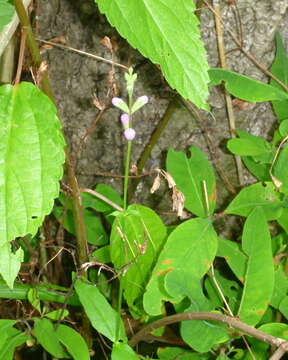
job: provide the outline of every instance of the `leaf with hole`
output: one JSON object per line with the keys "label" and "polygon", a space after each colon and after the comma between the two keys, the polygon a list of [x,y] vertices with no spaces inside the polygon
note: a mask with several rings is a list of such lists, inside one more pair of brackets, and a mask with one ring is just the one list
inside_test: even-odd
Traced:
{"label": "leaf with hole", "polygon": [[183,0],[175,5],[175,0],[112,0],[108,1],[104,0],[95,0],[99,7],[100,11],[106,15],[108,20],[117,30],[132,46],[140,51],[143,56],[147,57],[154,63],[159,64],[162,71],[166,79],[172,88],[176,89],[185,99],[189,99],[200,108],[208,110],[209,106],[205,103],[208,96],[208,88],[207,86],[209,79],[207,72],[208,66],[205,49],[200,38],[199,21],[195,13],[195,5],[193,1],[189,0]]}

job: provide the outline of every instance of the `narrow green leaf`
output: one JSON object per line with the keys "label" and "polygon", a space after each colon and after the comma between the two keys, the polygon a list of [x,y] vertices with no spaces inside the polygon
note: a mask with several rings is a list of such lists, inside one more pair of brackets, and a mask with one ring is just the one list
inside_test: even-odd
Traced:
{"label": "narrow green leaf", "polygon": [[[202,151],[193,145],[189,150],[192,156],[188,157],[185,153],[172,150],[174,149],[169,149],[166,162],[167,171],[171,174],[176,183],[177,187],[185,196],[185,207],[194,214],[200,217],[206,217],[213,214],[216,203],[216,185],[214,172],[211,165]],[[208,203],[208,210],[206,206],[204,187],[204,180],[206,184]]]}
{"label": "narrow green leaf", "polygon": [[[279,126],[279,130],[280,134],[283,138],[287,136],[288,134],[288,119],[283,119],[285,120],[282,120]],[[287,115],[288,117],[288,112]]]}
{"label": "narrow green leaf", "polygon": [[288,165],[287,167],[288,159],[288,146],[285,146],[280,152],[272,171],[273,174],[276,179],[281,182],[281,186],[279,188],[280,191],[286,195],[288,195]]}
{"label": "narrow green leaf", "polygon": [[206,354],[199,354],[193,353],[193,352],[182,348],[172,347],[167,347],[165,348],[158,348],[157,354],[160,360],[207,360],[211,357],[210,356]]}
{"label": "narrow green leaf", "polygon": [[255,102],[261,102],[275,100],[288,100],[288,94],[281,90],[275,87],[246,76],[225,69],[221,69],[215,68],[208,71],[211,80],[209,85],[220,85],[224,80],[224,85],[227,91],[234,96],[238,98],[246,101]]}
{"label": "narrow green leaf", "polygon": [[113,344],[111,360],[112,359],[113,360],[139,360],[139,358],[137,355],[127,343],[120,342],[116,342]]}
{"label": "narrow green leaf", "polygon": [[[288,279],[281,265],[275,271],[275,279],[274,290],[273,295],[270,302],[273,307],[279,310],[281,302],[286,298],[288,291]],[[287,311],[288,313],[288,308]]]}
{"label": "narrow green leaf", "polygon": [[120,277],[123,288],[125,298],[129,306],[133,307],[134,302],[143,295],[145,288],[154,265],[158,257],[160,251],[166,238],[166,229],[159,216],[152,209],[139,205],[130,205],[126,212],[121,212],[116,218],[113,224],[110,242],[110,252],[112,261],[115,267],[120,268],[127,265],[126,274]]}
{"label": "narrow green leaf", "polygon": [[[59,182],[63,172],[62,165],[65,159],[64,147],[65,143],[61,131],[61,126],[56,114],[56,108],[49,99],[37,87],[30,83],[22,83],[18,86],[5,85],[0,87],[0,135],[1,139],[0,156],[0,239],[1,255],[3,251],[6,257],[10,251],[8,247],[9,242],[17,237],[24,236],[30,233],[34,235],[47,214],[52,210],[54,200],[59,194]],[[20,251],[14,255],[7,256],[13,264],[13,272],[8,280],[4,268],[0,267],[0,273],[10,286],[14,279],[14,275],[21,258]]]}
{"label": "narrow green leaf", "polygon": [[90,284],[83,280],[78,279],[75,284],[75,289],[79,297],[79,299],[93,327],[99,332],[108,338],[112,341],[116,341],[116,331],[118,322],[120,321],[120,338],[124,341],[126,340],[126,336],[123,323],[118,314],[107,301],[105,297],[101,293],[96,286]]}
{"label": "narrow green leaf", "polygon": [[15,11],[13,6],[6,0],[0,0],[0,33],[3,29],[3,27],[11,21]]}
{"label": "narrow green leaf", "polygon": [[56,333],[56,335],[59,341],[64,345],[68,352],[72,355],[73,359],[78,360],[90,360],[89,350],[85,341],[81,335],[73,329],[72,328],[65,325],[60,324],[57,328]]}
{"label": "narrow green leaf", "polygon": [[269,171],[271,167],[271,164],[263,164],[258,162],[252,157],[246,156],[242,156],[241,158],[245,165],[252,175],[253,175],[259,180],[264,182],[272,180],[271,179],[271,175],[270,177]]}
{"label": "narrow green leaf", "polygon": [[275,188],[274,184],[271,182],[267,182],[265,183],[257,183],[246,187],[242,189],[238,195],[234,198],[225,211],[226,214],[231,214],[243,216],[248,216],[255,207],[262,207],[265,214],[267,220],[273,220],[278,218],[282,215],[283,205],[279,198],[279,194]]}
{"label": "narrow green leaf", "polygon": [[53,355],[54,357],[59,358],[67,358],[67,354],[57,338],[55,330],[53,325],[49,320],[44,318],[42,319],[37,318],[33,320],[35,321],[34,330],[35,335],[38,341],[46,351]]}
{"label": "narrow green leaf", "polygon": [[242,242],[243,251],[247,254],[248,258],[247,267],[242,298],[238,313],[240,319],[248,324],[253,325],[257,324],[261,319],[265,312],[268,306],[273,293],[274,285],[274,275],[273,256],[271,246],[271,240],[264,212],[261,208],[257,207],[252,212],[247,219],[244,226]]}
{"label": "narrow green leaf", "polygon": [[[271,152],[271,149],[267,146],[266,145],[266,141],[263,139],[260,139],[264,142],[260,143],[253,140],[240,138],[228,140],[227,147],[233,154],[234,154],[242,156],[251,156],[260,155]],[[255,138],[259,139],[261,138],[255,136]]]}
{"label": "narrow green leaf", "polygon": [[181,276],[189,267],[190,275],[199,280],[208,270],[216,254],[217,246],[217,236],[209,220],[197,218],[186,221],[177,227],[169,236],[160,254],[145,292],[143,302],[144,308],[147,313],[155,316],[161,314],[162,310],[162,301],[178,302],[182,298],[172,296],[167,291],[164,283],[168,284],[170,274],[175,272]]}
{"label": "narrow green leaf", "polygon": [[[286,54],[280,34],[276,32],[275,40],[276,38],[276,55],[270,70],[273,74],[287,86],[288,86],[288,58]],[[284,100],[280,101],[273,101],[272,104],[275,113],[279,121],[282,121],[288,117],[288,100]],[[271,78],[270,84],[278,89],[282,89],[281,86],[272,79]]]}
{"label": "narrow green leaf", "polygon": [[38,292],[37,288],[35,288],[31,287],[28,291],[27,296],[28,300],[33,307],[41,314],[42,313],[40,301],[38,294]]}
{"label": "narrow green leaf", "polygon": [[206,102],[208,95],[207,85],[209,78],[207,73],[208,67],[205,50],[202,41],[200,40],[199,21],[194,13],[195,9],[195,5],[193,1],[189,0],[183,0],[175,5],[175,0],[112,0],[108,1],[104,0],[96,0],[100,10],[106,15],[109,21],[128,42],[154,63],[159,64],[164,75],[171,87],[176,89],[183,97],[192,101],[197,107],[208,110],[208,106]]}
{"label": "narrow green leaf", "polygon": [[282,211],[281,216],[277,218],[277,221],[280,226],[284,229],[287,234],[288,234],[288,209],[286,206]]}
{"label": "narrow green leaf", "polygon": [[1,350],[9,336],[13,335],[11,333],[12,331],[12,333],[16,330],[16,335],[18,332],[20,333],[19,331],[12,327],[16,322],[15,320],[5,319],[0,319],[0,330],[1,334],[0,341],[0,352]]}
{"label": "narrow green leaf", "polygon": [[238,279],[239,281],[244,282],[245,273],[247,264],[247,257],[240,248],[239,244],[235,242],[219,237],[218,240],[218,244],[217,256],[225,258],[226,261],[231,269]]}

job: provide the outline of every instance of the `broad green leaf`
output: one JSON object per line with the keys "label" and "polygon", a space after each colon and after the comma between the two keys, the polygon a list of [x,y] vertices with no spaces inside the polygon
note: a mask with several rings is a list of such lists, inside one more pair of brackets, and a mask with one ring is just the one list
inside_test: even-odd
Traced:
{"label": "broad green leaf", "polygon": [[52,320],[62,320],[67,316],[69,315],[69,311],[66,309],[59,309],[52,311],[45,314],[44,316]]}
{"label": "broad green leaf", "polygon": [[[94,213],[88,209],[84,209],[83,212],[85,225],[87,233],[87,239],[90,244],[99,246],[104,245],[108,242],[108,237],[100,218]],[[61,206],[55,206],[53,212],[53,213],[57,219],[63,226],[67,231],[75,235],[76,235],[73,213],[71,210],[64,211],[64,208]],[[63,220],[63,215],[64,217],[64,223]]]}
{"label": "broad green leaf", "polygon": [[282,300],[279,305],[279,310],[284,316],[288,321],[288,295],[286,296],[282,299]]}
{"label": "broad green leaf", "polygon": [[268,142],[267,142],[263,139],[259,137],[249,134],[251,137],[250,139],[244,138],[236,138],[229,140],[227,144],[227,148],[234,154],[242,156],[252,156],[265,154],[271,152],[271,147]]}
{"label": "broad green leaf", "polygon": [[[56,108],[49,99],[37,87],[30,83],[22,83],[17,86],[5,85],[0,87],[0,134],[1,140],[0,155],[0,247],[1,247],[18,237],[30,234],[34,235],[46,216],[52,209],[54,201],[59,192],[59,182],[63,173],[63,165],[65,158],[64,148],[65,144],[61,130],[61,126],[56,114]],[[2,267],[0,271],[6,279],[2,271]]]}
{"label": "broad green leaf", "polygon": [[281,216],[277,218],[277,221],[280,226],[284,229],[287,234],[288,234],[288,209],[286,206],[282,211]]}
{"label": "broad green leaf", "polygon": [[275,100],[288,100],[288,94],[281,90],[272,86],[249,77],[230,71],[230,70],[214,68],[209,70],[209,75],[211,80],[209,85],[219,85],[223,82],[226,89],[229,93],[238,98],[246,101],[253,102],[261,102]]}
{"label": "broad green leaf", "polygon": [[109,0],[96,0],[100,10],[106,15],[110,23],[115,27],[122,37],[126,38],[129,43],[147,57],[154,63],[159,64],[164,75],[171,87],[176,89],[185,99],[190,99],[197,107],[208,110],[206,102],[208,95],[207,85],[209,78],[207,73],[208,67],[205,50],[202,41],[200,40],[199,21],[194,13],[195,9],[194,1],[188,0],[182,0],[175,5],[175,0]]}
{"label": "broad green leaf", "polygon": [[[196,279],[193,275],[193,271],[189,271],[190,269],[186,267],[186,270],[181,272],[177,271],[171,272],[166,276],[165,283],[165,287],[168,293],[174,297],[180,299],[188,296],[192,304],[184,311],[189,312],[210,311],[214,310],[212,304],[203,294],[200,278]],[[182,338],[190,347],[199,352],[206,352],[210,350],[213,345],[219,343],[227,341],[229,337],[225,328],[220,323],[200,320],[194,320],[192,321],[182,321],[180,329]],[[202,337],[198,337],[200,333]]]}
{"label": "broad green leaf", "polygon": [[35,321],[34,330],[35,335],[38,341],[46,351],[53,355],[54,357],[59,358],[67,358],[67,354],[57,338],[55,330],[53,325],[49,320],[44,318],[42,319],[37,318],[33,320]]}
{"label": "broad green leaf", "polygon": [[[279,132],[280,134],[283,138],[287,136],[288,134],[288,119],[283,119],[285,120],[282,120],[279,126]],[[287,115],[288,117],[288,112]]]}
{"label": "broad green leaf", "polygon": [[64,345],[67,350],[75,360],[90,360],[90,357],[88,348],[86,343],[82,336],[76,331],[70,327],[61,324],[57,327],[56,332],[56,336],[60,342]]}
{"label": "broad green leaf", "polygon": [[234,198],[225,211],[226,214],[231,214],[243,216],[247,217],[255,207],[262,207],[265,214],[267,220],[272,220],[276,219],[280,217],[283,209],[283,205],[279,198],[279,194],[275,188],[272,182],[268,182],[264,183],[257,183],[246,187],[241,190],[238,195]]}
{"label": "broad green leaf", "polygon": [[247,257],[240,248],[239,244],[233,241],[232,241],[219,237],[218,240],[218,245],[217,256],[222,257],[225,259],[230,268],[233,272],[240,282],[244,282],[245,273],[247,264]]}
{"label": "broad green leaf", "polygon": [[3,27],[11,21],[15,11],[13,6],[6,0],[0,0],[0,33],[3,29]]}
{"label": "broad green leaf", "polygon": [[113,224],[110,242],[110,248],[111,260],[116,268],[121,268],[126,266],[125,274],[121,275],[120,280],[122,284],[124,292],[124,296],[129,306],[133,307],[134,302],[143,295],[152,270],[161,249],[166,238],[166,229],[159,216],[152,209],[139,205],[130,205],[126,212],[121,212],[116,218]]}
{"label": "broad green leaf", "polygon": [[193,353],[193,352],[186,349],[175,347],[168,347],[164,348],[159,348],[157,352],[157,354],[160,360],[207,360],[210,358],[209,355],[205,354],[199,354]]}
{"label": "broad green leaf", "polygon": [[111,358],[113,360],[139,360],[139,358],[137,355],[127,343],[119,342],[115,342],[113,345],[112,349],[112,353]]}
{"label": "broad green leaf", "polygon": [[[273,63],[270,70],[273,74],[287,86],[288,86],[288,58],[286,54],[280,34],[276,32],[275,40],[276,38],[276,55]],[[276,115],[279,121],[281,121],[288,118],[288,100],[276,101],[278,100],[272,102],[273,108]],[[282,89],[281,86],[272,79],[271,78],[270,84],[278,89]]]}
{"label": "broad green leaf", "polygon": [[14,352],[18,346],[22,345],[23,344],[32,337],[30,337],[30,336],[25,333],[17,332],[19,333],[6,339],[4,346],[0,349],[0,359],[7,360],[13,360],[14,358]]}
{"label": "broad green leaf", "polygon": [[[194,214],[200,217],[207,217],[213,214],[216,203],[216,184],[213,169],[211,165],[202,151],[193,145],[189,150],[191,154],[189,158],[185,153],[172,150],[174,149],[169,149],[166,162],[167,171],[171,174],[176,183],[177,187],[185,196],[185,207]],[[206,184],[208,204],[208,210],[206,205],[204,187],[204,180]]]}
{"label": "broad green leaf", "polygon": [[12,289],[13,287],[14,281],[20,269],[21,263],[23,260],[24,254],[22,248],[19,248],[15,253],[11,251],[11,246],[9,242],[5,244],[3,244],[0,248],[0,273],[2,277],[6,282],[8,286]]}
{"label": "broad green leaf", "polygon": [[252,175],[254,175],[258,180],[266,182],[271,180],[271,175],[270,177],[269,171],[271,167],[271,164],[265,164],[258,162],[252,157],[246,156],[242,156],[241,158],[245,165]]}
{"label": "broad green leaf", "polygon": [[273,256],[271,246],[271,240],[264,212],[260,207],[256,207],[247,218],[244,227],[242,239],[242,247],[248,258],[243,293],[238,313],[240,319],[248,324],[253,325],[257,324],[261,319],[265,312],[268,306],[273,293],[274,285],[274,275]]}
{"label": "broad green leaf", "polygon": [[[277,338],[281,338],[285,340],[288,340],[288,326],[287,324],[279,323],[270,323],[262,325],[257,329],[271,335]],[[252,352],[255,348],[258,353],[266,354],[267,355],[269,351],[269,344],[251,337],[248,337],[249,341],[252,345]],[[267,356],[262,358],[267,360]]]}
{"label": "broad green leaf", "polygon": [[197,218],[186,221],[177,227],[169,236],[160,254],[145,292],[143,302],[144,308],[147,313],[151,315],[159,315],[162,311],[162,301],[166,301],[177,302],[181,300],[178,296],[176,299],[173,295],[169,294],[164,286],[165,283],[168,284],[170,275],[174,272],[180,275],[189,269],[192,278],[199,279],[207,272],[216,254],[217,248],[217,236],[209,219],[203,219]]}
{"label": "broad green leaf", "polygon": [[93,259],[101,263],[108,263],[113,261],[111,261],[110,252],[110,245],[106,245],[96,250],[92,253],[92,262],[93,260]]}
{"label": "broad green leaf", "polygon": [[[274,276],[275,274],[274,287],[274,291],[272,297],[270,301],[271,304],[274,308],[279,309],[281,303],[285,298],[287,296],[288,290],[288,279],[282,267],[280,265],[276,270]],[[288,308],[287,311],[288,313]]]}
{"label": "broad green leaf", "polygon": [[283,194],[288,195],[288,165],[287,167],[288,159],[288,146],[286,145],[280,152],[280,153],[272,170],[272,173],[275,178],[279,181],[283,184],[279,187],[280,192],[285,193]]}
{"label": "broad green leaf", "polygon": [[99,332],[114,342],[117,336],[116,333],[117,325],[120,321],[120,332],[119,336],[124,342],[126,339],[126,337],[123,323],[117,312],[115,311],[98,289],[97,287],[90,284],[83,280],[78,279],[75,284],[75,289],[79,297],[79,299],[93,327]]}

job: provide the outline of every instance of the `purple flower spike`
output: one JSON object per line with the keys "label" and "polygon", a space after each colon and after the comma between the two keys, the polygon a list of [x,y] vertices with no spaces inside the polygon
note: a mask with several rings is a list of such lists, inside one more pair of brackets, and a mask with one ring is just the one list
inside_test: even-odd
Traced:
{"label": "purple flower spike", "polygon": [[112,100],[112,104],[117,107],[118,106],[123,103],[124,103],[123,99],[122,99],[118,97],[113,97]]}
{"label": "purple flower spike", "polygon": [[124,131],[124,135],[126,139],[126,140],[130,141],[134,139],[136,134],[135,130],[132,128],[128,128]]}
{"label": "purple flower spike", "polygon": [[124,128],[125,129],[127,129],[129,125],[129,115],[127,114],[122,114],[120,118],[122,125]]}
{"label": "purple flower spike", "polygon": [[136,100],[138,101],[142,103],[143,103],[143,105],[147,104],[149,100],[147,96],[145,95],[140,97]]}

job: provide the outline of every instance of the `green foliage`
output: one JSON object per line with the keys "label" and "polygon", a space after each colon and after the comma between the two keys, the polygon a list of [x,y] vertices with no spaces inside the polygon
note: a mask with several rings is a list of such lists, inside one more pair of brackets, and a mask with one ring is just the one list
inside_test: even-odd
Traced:
{"label": "green foliage", "polygon": [[250,214],[247,219],[244,226],[242,241],[242,248],[248,257],[242,298],[238,313],[240,319],[248,324],[255,325],[260,321],[267,308],[273,293],[274,283],[274,277],[273,258],[271,244],[271,240],[264,212],[261,207],[256,207]]}
{"label": "green foliage", "polygon": [[135,301],[143,294],[154,264],[158,258],[159,252],[162,248],[166,235],[166,229],[158,215],[149,208],[139,205],[132,205],[124,212],[119,213],[114,221],[112,229],[110,243],[111,260],[116,267],[124,271],[120,279],[124,292],[124,296],[129,306],[133,308]]}
{"label": "green foliage", "polygon": [[[177,188],[185,195],[185,207],[190,211],[196,215],[204,218],[213,214],[216,203],[216,183],[213,169],[206,157],[200,149],[194,146],[189,148],[190,157],[186,156],[183,152],[177,152],[172,149],[169,149],[166,162],[167,170],[172,176],[176,183]],[[205,186],[206,184],[207,198],[205,196]]]}
{"label": "green foliage", "polygon": [[139,358],[136,354],[131,348],[128,344],[121,342],[115,342],[113,345],[111,357],[112,360],[138,360]]}
{"label": "green foliage", "polygon": [[6,0],[0,0],[0,32],[2,31],[4,26],[10,22],[14,14],[14,7]]}
{"label": "green foliage", "polygon": [[[144,308],[147,313],[155,316],[161,314],[163,310],[162,305],[162,301],[179,302],[185,294],[175,294],[173,290],[169,286],[170,281],[175,282],[175,276],[179,277],[179,281],[185,281],[185,273],[196,281],[200,281],[200,279],[206,272],[209,268],[216,254],[217,246],[217,237],[210,220],[196,218],[185,222],[178,226],[169,236],[155,266],[151,277],[147,286],[143,301]],[[186,265],[191,263],[191,267]]]}
{"label": "green foliage", "polygon": [[215,68],[208,71],[211,80],[209,85],[220,85],[223,81],[226,90],[234,96],[243,100],[253,102],[259,102],[275,100],[288,100],[288,94],[281,90],[273,86],[264,83],[259,81],[237,73],[225,69],[221,69]]}
{"label": "green foliage", "polygon": [[[282,40],[278,32],[276,35],[276,47],[277,49],[275,58],[270,70],[273,74],[287,86],[288,86],[288,58],[285,51]],[[274,111],[279,121],[284,121],[287,117],[288,100],[273,100],[272,103]],[[271,79],[270,84],[278,89],[282,89],[278,83],[275,80]]]}
{"label": "green foliage", "polygon": [[132,46],[140,51],[144,56],[149,58],[154,63],[159,64],[164,75],[171,87],[176,89],[183,97],[192,101],[199,107],[203,109],[208,109],[206,102],[208,95],[208,88],[207,86],[209,79],[207,72],[208,68],[204,46],[200,39],[199,22],[195,14],[195,5],[193,1],[189,0],[183,0],[175,5],[175,0],[112,0],[108,2],[105,0],[96,0],[100,10],[106,15],[108,20],[117,30]]}
{"label": "green foliage", "polygon": [[14,253],[10,249],[10,241],[17,237],[35,233],[47,214],[52,210],[54,200],[59,194],[59,181],[63,175],[62,165],[64,161],[64,140],[60,128],[60,122],[56,115],[56,108],[51,102],[40,90],[30,83],[23,83],[18,86],[5,85],[0,87],[0,133],[2,141],[0,152],[0,201],[2,205],[0,209],[0,273],[11,288],[18,272],[22,258],[22,253],[21,249]]}
{"label": "green foliage", "polygon": [[119,314],[114,310],[105,298],[101,293],[97,287],[90,284],[83,280],[78,279],[75,284],[75,289],[79,297],[81,303],[93,327],[102,334],[112,341],[116,341],[116,335],[117,323],[120,322],[120,339],[126,340],[125,330]]}

